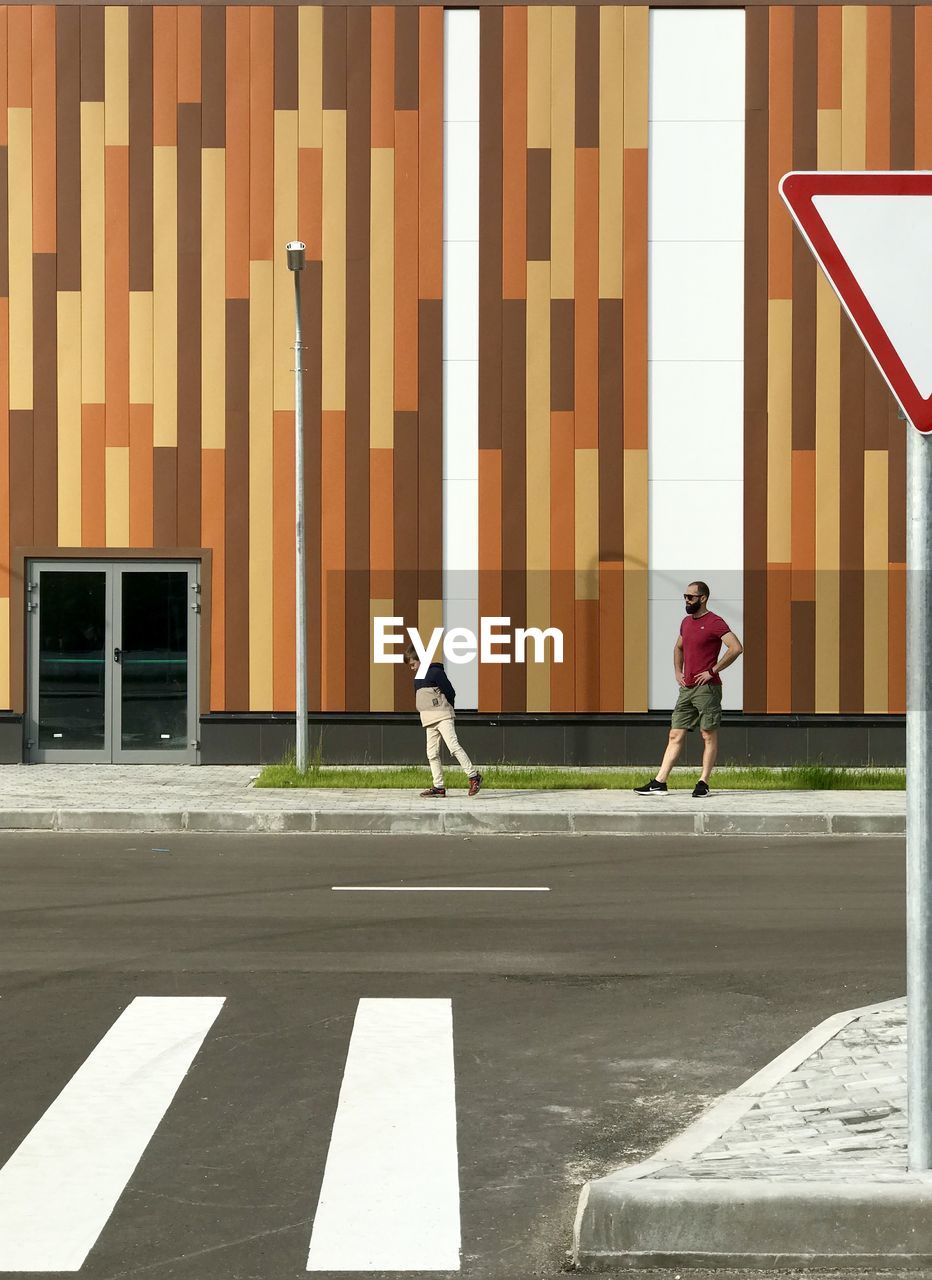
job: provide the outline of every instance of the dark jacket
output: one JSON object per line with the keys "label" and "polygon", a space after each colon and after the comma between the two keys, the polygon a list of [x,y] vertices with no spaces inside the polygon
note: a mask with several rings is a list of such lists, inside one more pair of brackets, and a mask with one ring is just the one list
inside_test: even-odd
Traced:
{"label": "dark jacket", "polygon": [[447,676],[442,663],[431,663],[423,679],[415,679],[414,684],[415,690],[426,688],[438,688],[445,696],[451,706],[455,705],[455,691]]}

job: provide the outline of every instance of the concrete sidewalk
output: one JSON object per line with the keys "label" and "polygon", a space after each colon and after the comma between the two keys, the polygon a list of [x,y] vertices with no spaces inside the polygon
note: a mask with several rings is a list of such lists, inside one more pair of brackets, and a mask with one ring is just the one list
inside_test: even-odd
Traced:
{"label": "concrete sidewalk", "polygon": [[660,1266],[775,1268],[856,1266],[870,1268],[927,1267],[932,1261],[932,1176],[907,1172],[906,1095],[906,1007],[903,999],[835,1015],[809,1033],[648,1160],[592,1182],[582,1190],[573,1243],[577,1265],[586,1270]]}
{"label": "concrete sidewalk", "polygon": [[485,789],[471,801],[461,788],[436,801],[421,800],[415,792],[363,789],[268,790],[253,787],[259,766],[0,765],[0,828],[75,831],[151,831],[433,834],[583,834],[814,835],[903,834],[905,830],[905,793],[860,791],[780,792],[717,791],[704,800],[694,800],[687,789],[662,797],[638,797],[631,792],[597,790],[543,791]]}

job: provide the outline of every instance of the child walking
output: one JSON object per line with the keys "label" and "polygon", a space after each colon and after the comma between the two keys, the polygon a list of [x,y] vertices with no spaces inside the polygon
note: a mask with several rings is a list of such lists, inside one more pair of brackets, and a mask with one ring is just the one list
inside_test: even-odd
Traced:
{"label": "child walking", "polygon": [[[446,794],[441,759],[441,738],[469,778],[469,796],[476,796],[482,784],[482,777],[458,742],[454,720],[455,691],[447,676],[441,663],[431,663],[422,679],[415,679],[416,706],[427,735],[427,755],[432,774],[432,786],[419,794],[424,798],[443,798]],[[420,662],[416,650],[410,645],[405,651],[405,659],[410,668],[416,672]]]}

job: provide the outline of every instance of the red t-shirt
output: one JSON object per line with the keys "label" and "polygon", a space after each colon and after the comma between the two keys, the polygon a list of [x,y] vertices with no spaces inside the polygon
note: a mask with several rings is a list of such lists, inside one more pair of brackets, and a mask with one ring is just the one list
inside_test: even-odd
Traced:
{"label": "red t-shirt", "polygon": [[[680,631],[684,653],[684,678],[687,686],[692,686],[698,674],[710,670],[720,654],[722,637],[730,631],[730,626],[719,616],[709,611],[700,617],[688,615],[682,621]],[[710,683],[721,684],[719,676],[714,674]]]}

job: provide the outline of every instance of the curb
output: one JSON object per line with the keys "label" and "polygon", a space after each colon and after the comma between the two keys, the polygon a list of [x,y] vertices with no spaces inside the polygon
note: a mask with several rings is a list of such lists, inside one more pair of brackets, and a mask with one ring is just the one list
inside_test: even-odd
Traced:
{"label": "curb", "polygon": [[926,1267],[932,1260],[932,1174],[906,1174],[895,1182],[880,1183],[866,1178],[844,1181],[766,1181],[762,1179],[648,1179],[672,1163],[680,1164],[715,1141],[766,1093],[852,1021],[871,1012],[900,1004],[895,999],[835,1014],[821,1022],[645,1161],[619,1169],[582,1187],[574,1228],[574,1261],[579,1270],[598,1271],[626,1267],[693,1266],[767,1268],[860,1266],[865,1267]]}
{"label": "curb", "polygon": [[75,832],[180,832],[230,834],[396,834],[503,835],[509,834],[754,836],[905,835],[905,815],[754,814],[736,815],[709,813],[683,814],[594,813],[446,811],[336,810],[205,810],[187,809],[171,811],[101,810],[56,808],[48,810],[0,810],[0,830]]}

